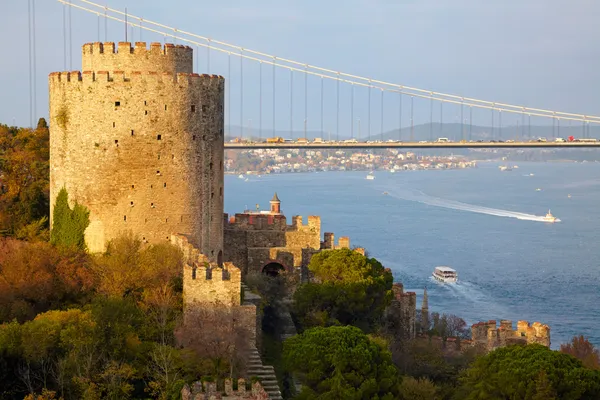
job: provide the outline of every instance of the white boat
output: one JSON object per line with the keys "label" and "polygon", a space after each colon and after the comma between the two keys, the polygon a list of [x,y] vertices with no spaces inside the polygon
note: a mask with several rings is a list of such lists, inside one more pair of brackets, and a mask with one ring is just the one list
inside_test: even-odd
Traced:
{"label": "white boat", "polygon": [[458,281],[457,274],[456,270],[449,267],[443,266],[439,266],[435,268],[435,269],[432,275],[435,279],[441,282],[448,283],[455,283]]}
{"label": "white boat", "polygon": [[556,222],[560,222],[561,220],[552,215],[550,210],[549,210],[545,217],[542,219],[546,222],[554,223]]}
{"label": "white boat", "polygon": [[374,177],[373,173],[369,173],[366,177],[366,179],[370,180],[374,180],[375,179],[375,175]]}
{"label": "white boat", "polygon": [[240,179],[244,179],[244,175],[242,174],[241,174],[237,177]]}
{"label": "white boat", "polygon": [[539,188],[534,189],[537,191],[541,191],[543,189]]}
{"label": "white boat", "polygon": [[508,166],[501,166],[499,167],[500,171],[512,171],[512,168]]}

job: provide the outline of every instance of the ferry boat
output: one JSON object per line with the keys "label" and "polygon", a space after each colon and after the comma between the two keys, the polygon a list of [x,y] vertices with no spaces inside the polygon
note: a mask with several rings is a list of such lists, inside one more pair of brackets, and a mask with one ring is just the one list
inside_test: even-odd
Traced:
{"label": "ferry boat", "polygon": [[372,172],[370,173],[366,176],[367,181],[368,180],[374,180],[375,178],[375,177]]}
{"label": "ferry boat", "polygon": [[549,210],[545,217],[542,219],[546,222],[554,223],[555,222],[560,222],[560,219],[559,219],[552,215],[550,210]]}
{"label": "ferry boat", "polygon": [[500,171],[512,171],[512,168],[508,166],[501,166],[499,167]]}
{"label": "ferry boat", "polygon": [[435,279],[441,282],[448,283],[455,283],[458,281],[457,274],[456,270],[449,267],[443,266],[439,266],[435,268],[435,269],[432,275]]}

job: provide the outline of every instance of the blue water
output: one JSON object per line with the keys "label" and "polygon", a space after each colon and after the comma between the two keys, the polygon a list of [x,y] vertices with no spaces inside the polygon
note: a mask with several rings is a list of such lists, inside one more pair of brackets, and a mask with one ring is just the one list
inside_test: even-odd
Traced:
{"label": "blue water", "polygon": [[[278,192],[282,209],[290,222],[293,215],[321,215],[323,231],[333,231],[337,236],[351,236],[351,244],[363,247],[393,271],[395,280],[403,282],[406,289],[417,292],[419,307],[424,287],[428,289],[430,310],[459,315],[470,324],[480,320],[503,319],[539,321],[550,325],[553,349],[580,333],[600,347],[600,164],[590,163],[520,163],[520,169],[501,173],[495,163],[482,163],[476,169],[388,172],[376,172],[376,180],[365,180],[365,172],[340,172],[252,176],[247,182],[233,175],[225,178],[225,211],[232,214],[259,203],[266,210],[274,191]],[[437,265],[448,265],[458,270],[460,283],[454,285],[438,284],[429,277]],[[562,222],[553,224],[538,221],[550,209]]]}

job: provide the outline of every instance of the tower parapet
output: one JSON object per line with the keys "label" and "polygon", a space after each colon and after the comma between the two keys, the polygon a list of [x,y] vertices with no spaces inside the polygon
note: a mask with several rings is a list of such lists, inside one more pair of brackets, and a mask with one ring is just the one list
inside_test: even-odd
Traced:
{"label": "tower parapet", "polygon": [[120,42],[116,44],[112,42],[97,42],[84,44],[82,48],[82,71],[122,71],[129,73],[134,71],[166,73],[193,73],[193,49],[188,46],[167,44],[163,47],[160,42],[151,43],[150,48],[147,48],[146,42],[136,42],[134,46],[129,42]]}

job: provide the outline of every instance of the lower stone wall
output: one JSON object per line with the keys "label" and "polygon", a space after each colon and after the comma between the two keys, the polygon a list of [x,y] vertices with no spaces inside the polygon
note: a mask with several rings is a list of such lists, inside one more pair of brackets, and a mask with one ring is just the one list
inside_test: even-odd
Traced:
{"label": "lower stone wall", "polygon": [[251,385],[251,389],[247,391],[245,379],[238,379],[237,384],[237,389],[233,390],[233,383],[231,379],[226,379],[223,384],[212,382],[195,382],[191,387],[186,384],[181,391],[181,400],[214,400],[218,399],[227,400],[236,400],[240,399],[251,400],[270,400],[269,395],[260,382],[256,382]]}

